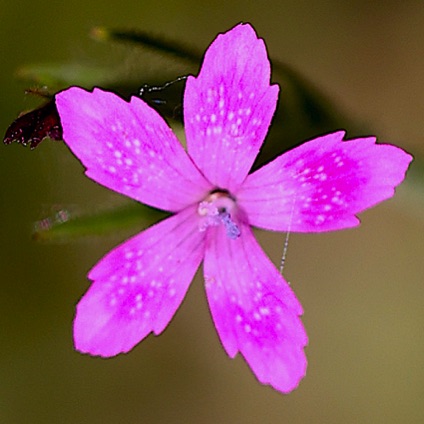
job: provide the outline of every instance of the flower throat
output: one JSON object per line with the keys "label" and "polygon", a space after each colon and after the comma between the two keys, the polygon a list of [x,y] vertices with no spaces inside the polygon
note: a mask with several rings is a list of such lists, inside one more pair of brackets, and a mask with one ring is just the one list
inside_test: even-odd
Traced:
{"label": "flower throat", "polygon": [[237,239],[240,235],[240,230],[233,218],[236,207],[235,199],[227,191],[221,190],[216,190],[209,194],[204,200],[200,202],[197,211],[200,216],[199,231],[205,231],[210,226],[214,226],[223,225],[226,231],[227,236],[231,239]]}

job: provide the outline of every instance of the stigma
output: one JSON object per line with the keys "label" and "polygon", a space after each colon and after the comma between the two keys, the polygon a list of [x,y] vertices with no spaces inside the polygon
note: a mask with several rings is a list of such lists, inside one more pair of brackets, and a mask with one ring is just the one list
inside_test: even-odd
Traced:
{"label": "stigma", "polygon": [[223,225],[226,231],[226,235],[231,239],[237,239],[240,235],[240,230],[235,221],[234,218],[236,211],[236,204],[235,199],[233,199],[227,191],[215,191],[210,194],[201,202],[199,204],[197,211],[200,217],[199,226],[199,231],[206,231],[207,228],[211,226],[216,226]]}

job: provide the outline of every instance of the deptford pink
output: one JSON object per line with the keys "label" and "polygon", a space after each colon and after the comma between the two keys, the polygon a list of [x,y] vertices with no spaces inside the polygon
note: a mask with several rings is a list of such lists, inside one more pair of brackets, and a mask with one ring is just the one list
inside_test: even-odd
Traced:
{"label": "deptford pink", "polygon": [[224,34],[218,36],[208,49],[198,77],[189,77],[186,84],[183,107],[187,146],[187,153],[163,119],[141,99],[133,97],[129,104],[114,94],[95,89],[91,93],[76,87],[65,90],[56,96],[65,142],[86,168],[86,175],[104,186],[151,206],[173,212],[173,215],[120,245],[105,256],[87,275],[93,283],[78,305],[74,325],[75,346],[81,352],[108,357],[129,351],[151,332],[158,334],[165,329],[181,303],[197,269],[203,260],[206,291],[212,316],[222,344],[230,357],[241,353],[260,382],[267,384],[282,392],[292,391],[305,374],[307,363],[304,350],[308,338],[299,317],[302,309],[292,290],[259,246],[252,232],[251,226],[280,231],[320,232],[354,227],[360,223],[356,214],[392,196],[395,188],[404,178],[411,156],[395,146],[377,143],[374,137],[344,141],[344,131],[329,134],[308,142],[282,155],[252,174],[248,174],[268,131],[276,106],[279,89],[277,85],[270,85],[270,65],[264,43],[249,24],[241,24]]}

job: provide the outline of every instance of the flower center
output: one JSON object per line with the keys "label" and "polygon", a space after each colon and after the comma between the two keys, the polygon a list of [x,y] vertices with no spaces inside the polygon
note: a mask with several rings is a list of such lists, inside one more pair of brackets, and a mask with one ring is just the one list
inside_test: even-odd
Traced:
{"label": "flower center", "polygon": [[210,226],[214,226],[223,225],[226,231],[227,236],[231,239],[237,239],[240,235],[240,230],[233,218],[236,210],[236,205],[235,201],[228,192],[222,191],[215,191],[206,197],[203,201],[199,203],[198,212],[201,218],[199,222],[199,231],[205,231]]}

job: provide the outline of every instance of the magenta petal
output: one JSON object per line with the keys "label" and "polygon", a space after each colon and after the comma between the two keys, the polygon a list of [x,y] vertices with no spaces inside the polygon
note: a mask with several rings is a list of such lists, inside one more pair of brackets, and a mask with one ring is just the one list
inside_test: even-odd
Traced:
{"label": "magenta petal", "polygon": [[184,113],[188,152],[208,180],[217,187],[225,188],[231,191],[235,190],[245,178],[255,159],[266,135],[276,106],[279,89],[277,85],[270,86],[270,65],[264,43],[249,24],[237,26],[228,32],[217,37],[206,52],[201,70],[197,78],[191,77],[187,80],[184,98]]}
{"label": "magenta petal", "polygon": [[73,87],[56,95],[56,101],[62,125],[65,142],[87,169],[86,174],[95,181],[111,189],[154,207],[171,211],[178,211],[201,198],[211,187],[194,165],[173,133],[164,120],[151,108],[140,99],[133,97],[130,104],[114,94],[95,89],[92,93],[79,88]]}
{"label": "magenta petal", "polygon": [[204,233],[199,232],[194,208],[190,208],[165,220],[123,243],[105,256],[90,272],[88,277],[94,282],[78,304],[74,325],[74,340],[76,349],[82,352],[106,357],[129,351],[152,331],[156,334],[161,333],[170,321],[183,299],[204,254]]}
{"label": "magenta petal", "polygon": [[307,363],[303,348],[307,343],[307,336],[299,317],[302,312],[302,308],[291,289],[257,243],[249,227],[241,226],[241,236],[233,241],[227,237],[223,228],[217,227],[208,229],[208,236],[204,267],[207,295],[213,319],[222,343],[229,356],[234,357],[238,351],[242,354],[260,382],[267,384],[282,392],[288,392],[294,389],[305,374]]}
{"label": "magenta petal", "polygon": [[236,194],[239,205],[245,210],[251,225],[279,231],[317,232],[335,230],[356,226],[360,223],[356,214],[394,195],[395,187],[402,182],[412,157],[401,149],[391,145],[375,143],[375,137],[354,139],[343,141],[345,132],[341,131],[314,139],[284,154],[247,177],[240,191]]}

